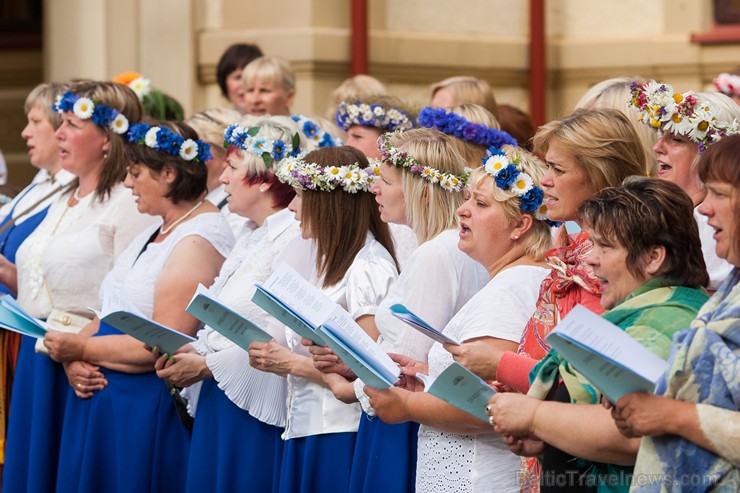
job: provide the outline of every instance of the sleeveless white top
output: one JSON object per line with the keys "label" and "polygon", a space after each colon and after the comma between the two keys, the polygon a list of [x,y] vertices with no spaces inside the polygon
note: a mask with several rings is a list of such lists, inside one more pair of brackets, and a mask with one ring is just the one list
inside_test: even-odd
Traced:
{"label": "sleeveless white top", "polygon": [[[227,257],[235,241],[227,221],[220,213],[212,212],[200,214],[180,224],[161,242],[146,243],[162,224],[152,225],[137,236],[117,260],[113,268],[103,280],[100,292],[101,304],[109,293],[115,293],[116,298],[123,298],[126,302],[131,304],[144,316],[151,318],[153,314],[155,284],[172,251],[184,238],[191,236],[200,236],[209,242],[220,255]],[[126,308],[122,306],[106,306],[103,310],[110,311]],[[146,249],[142,252],[145,245]]]}

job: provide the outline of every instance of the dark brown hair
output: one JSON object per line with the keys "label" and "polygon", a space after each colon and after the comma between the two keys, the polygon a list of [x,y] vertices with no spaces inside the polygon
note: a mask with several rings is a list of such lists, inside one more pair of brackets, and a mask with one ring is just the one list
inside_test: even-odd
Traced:
{"label": "dark brown hair", "polygon": [[[142,144],[127,142],[125,150],[125,159],[129,165],[142,164],[158,175],[168,166],[174,170],[176,177],[165,196],[176,204],[181,201],[194,201],[206,192],[207,178],[207,168],[204,162],[186,161],[180,157],[163,152],[159,152]],[[167,129],[185,139],[198,140],[198,134],[187,124],[180,122],[166,122],[146,121],[152,126],[157,126]]]}
{"label": "dark brown hair", "polygon": [[584,226],[594,231],[610,243],[619,245],[627,250],[626,268],[637,279],[645,279],[646,254],[655,246],[664,246],[666,255],[659,274],[670,279],[670,284],[695,288],[708,285],[709,278],[703,256],[697,224],[693,216],[693,203],[689,196],[676,184],[660,179],[633,176],[626,179],[621,187],[606,188],[579,206],[578,213]]}
{"label": "dark brown hair", "polygon": [[[302,192],[302,205],[301,226],[304,232],[309,234],[316,241],[317,247],[316,269],[319,276],[324,276],[323,287],[328,287],[336,284],[342,280],[360,250],[364,247],[368,231],[372,233],[375,238],[391,255],[398,268],[394,247],[388,226],[380,218],[380,214],[373,195],[368,192],[348,193],[338,188],[330,192],[306,190]],[[348,146],[322,148],[311,152],[305,156],[304,161],[322,166],[339,166],[357,163],[363,168],[368,166],[368,160],[361,151]]]}
{"label": "dark brown hair", "polygon": [[735,210],[735,229],[731,232],[733,236],[734,246],[740,253],[740,229],[738,219],[740,215],[740,162],[740,134],[723,137],[719,142],[710,146],[701,154],[698,164],[698,174],[701,181],[706,184],[709,180],[727,183],[733,187],[731,199]]}
{"label": "dark brown hair", "polygon": [[226,82],[227,76],[236,70],[241,70],[253,60],[263,56],[261,49],[255,44],[238,43],[230,46],[225,50],[218,62],[216,72],[217,82],[224,97],[228,98],[228,94]]}

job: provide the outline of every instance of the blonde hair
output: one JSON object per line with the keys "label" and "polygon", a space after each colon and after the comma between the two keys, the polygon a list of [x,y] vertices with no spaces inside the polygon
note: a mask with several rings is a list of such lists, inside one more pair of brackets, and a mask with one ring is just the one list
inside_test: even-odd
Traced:
{"label": "blonde hair", "polygon": [[24,106],[24,110],[27,115],[34,106],[42,110],[46,118],[55,130],[60,126],[62,122],[60,114],[53,107],[57,96],[67,91],[69,87],[68,83],[51,82],[40,84],[33,88],[26,98]]}
{"label": "blonde hair", "polygon": [[244,84],[248,84],[253,81],[257,81],[282,87],[285,92],[289,94],[295,91],[295,76],[289,62],[283,58],[272,56],[262,56],[254,60],[244,67],[242,74],[242,80]]}
{"label": "blonde hair", "polygon": [[652,149],[658,138],[656,131],[640,122],[638,112],[631,109],[630,100],[630,86],[633,81],[644,82],[641,77],[616,77],[599,82],[587,90],[576,105],[576,109],[614,108],[623,113],[633,125],[641,142],[647,172],[649,176],[657,176],[657,157]]}
{"label": "blonde hair", "polygon": [[484,80],[470,76],[455,76],[443,80],[431,86],[431,99],[441,89],[448,89],[452,93],[455,105],[468,103],[477,104],[489,111],[494,117],[498,118],[498,107],[492,90],[489,84]]}
{"label": "blonde hair", "polygon": [[327,109],[327,117],[332,120],[339,104],[343,101],[375,95],[387,94],[386,87],[377,79],[369,75],[361,74],[345,79],[331,94],[331,99]]}
{"label": "blonde hair", "polygon": [[645,176],[646,173],[641,143],[634,127],[624,114],[618,110],[610,108],[578,110],[563,119],[551,122],[541,127],[533,140],[534,150],[538,155],[545,156],[551,144],[555,142],[573,157],[577,165],[583,172],[586,180],[594,194],[606,187],[618,187],[627,176],[638,175]]}
{"label": "blonde hair", "polygon": [[[509,190],[504,190],[496,186],[495,179],[481,167],[471,171],[468,184],[469,189],[475,188],[488,195],[489,199],[494,200],[501,205],[509,225],[515,224],[524,214],[532,216],[534,214],[522,212],[519,197]],[[546,251],[552,247],[552,236],[550,226],[544,221],[533,219],[532,226],[520,239],[520,243],[525,247],[525,252],[536,260],[542,260]],[[534,155],[521,148],[508,145],[503,145],[502,149],[510,160],[519,159],[518,169],[527,174],[533,179],[534,185],[541,188],[541,180],[546,168],[545,163]]]}
{"label": "blonde hair", "polygon": [[226,127],[239,121],[243,117],[237,110],[230,108],[212,108],[194,114],[184,121],[198,133],[200,139],[209,144],[214,158],[223,158],[225,151],[223,146],[224,142],[224,132]]}
{"label": "blonde hair", "polygon": [[[290,117],[284,116],[255,116],[245,115],[237,123],[244,128],[260,127],[257,136],[272,141],[277,140],[281,140],[288,145],[292,143],[294,135],[298,134],[300,141],[300,145],[302,149],[308,149],[308,142],[299,130],[297,125]],[[228,155],[237,155],[240,164],[245,168],[247,176],[264,176],[269,174],[274,175],[279,162],[274,161],[268,169],[261,155],[257,155],[247,151],[233,147],[235,150],[233,154],[230,147]]]}
{"label": "blonde hair", "polygon": [[[465,118],[468,122],[483,125],[497,130],[501,130],[500,124],[496,117],[489,111],[485,108],[477,104],[466,103],[453,106],[449,111],[457,114]],[[482,166],[482,159],[487,156],[486,147],[482,145],[454,138],[453,142],[469,167],[476,168]]]}
{"label": "blonde hair", "polygon": [[[420,243],[426,242],[446,230],[456,228],[458,224],[456,210],[463,202],[463,193],[444,190],[440,185],[429,182],[420,175],[398,170],[401,174],[401,180],[406,208],[406,221],[414,231]],[[422,128],[390,134],[388,141],[390,145],[405,152],[421,164],[435,168],[439,171],[459,175],[463,174],[466,165],[464,160],[457,150],[452,137],[433,129]]]}

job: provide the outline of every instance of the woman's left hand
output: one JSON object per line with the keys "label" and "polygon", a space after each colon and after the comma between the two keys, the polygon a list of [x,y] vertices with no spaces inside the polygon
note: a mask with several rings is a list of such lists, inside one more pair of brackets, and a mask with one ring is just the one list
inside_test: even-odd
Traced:
{"label": "woman's left hand", "polygon": [[250,365],[256,369],[263,371],[277,374],[282,376],[286,376],[291,373],[291,365],[296,355],[286,347],[280,345],[273,340],[267,343],[257,342],[251,343],[249,347],[249,357]]}
{"label": "woman's left hand", "polygon": [[408,410],[407,401],[412,392],[396,387],[392,387],[382,390],[367,386],[364,386],[364,393],[370,397],[369,401],[376,413],[386,424],[395,424],[412,420]]}
{"label": "woman's left hand", "polygon": [[88,338],[82,335],[57,331],[49,328],[44,338],[44,346],[49,350],[49,354],[52,359],[57,362],[64,362],[82,360],[85,346]]}
{"label": "woman's left hand", "polygon": [[538,399],[521,394],[515,393],[496,393],[489,400],[486,410],[495,431],[502,434],[518,436],[527,436],[531,435],[536,411],[539,405],[542,401]]}
{"label": "woman's left hand", "polygon": [[612,416],[618,429],[625,437],[632,438],[644,436],[657,436],[669,433],[667,426],[670,417],[676,410],[676,401],[672,399],[642,392],[634,392],[622,397],[612,409]]}
{"label": "woman's left hand", "polygon": [[175,385],[182,388],[192,385],[208,377],[213,376],[206,363],[205,357],[197,353],[186,352],[184,353],[176,353],[171,356],[167,354],[162,355],[155,363],[155,370],[158,377],[170,381]]}
{"label": "woman's left hand", "polygon": [[503,435],[503,441],[509,448],[511,452],[517,455],[527,457],[533,457],[542,453],[544,449],[544,442],[534,437],[522,437],[507,435]]}

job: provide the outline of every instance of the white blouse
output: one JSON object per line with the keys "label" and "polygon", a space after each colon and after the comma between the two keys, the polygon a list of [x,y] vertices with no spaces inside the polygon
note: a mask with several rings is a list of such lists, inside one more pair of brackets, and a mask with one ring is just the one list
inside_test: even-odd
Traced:
{"label": "white blouse", "polygon": [[[278,344],[286,345],[284,326],[269,323],[272,317],[251,301],[256,285],[264,283],[278,264],[280,255],[287,245],[300,234],[300,223],[295,220],[292,212],[286,209],[270,215],[260,228],[251,220],[246,222],[245,231],[226,260],[211,289],[221,302],[272,335]],[[272,373],[259,371],[250,366],[248,353],[218,332],[207,326],[198,333],[198,340],[192,345],[200,354],[206,356],[206,363],[219,387],[236,405],[264,423],[284,428],[286,420],[287,383],[285,378]],[[184,390],[183,395],[192,402],[197,387],[192,386]]]}
{"label": "white blouse", "polygon": [[[399,277],[377,309],[375,321],[380,334],[378,342],[386,352],[406,355],[416,360],[427,361],[427,354],[435,341],[413,329],[391,314],[390,307],[400,302],[436,329],[443,330],[454,315],[487,283],[488,277],[487,270],[457,248],[459,238],[457,230],[447,230],[419,246],[409,260]],[[364,383],[358,379],[354,385],[355,393],[363,408],[370,416],[375,415],[363,390]]]}
{"label": "white blouse", "polygon": [[415,232],[408,226],[394,223],[389,223],[388,226],[394,243],[395,255],[402,270],[404,269],[408,261],[413,253],[419,245]]}
{"label": "white blouse", "polygon": [[93,316],[86,307],[100,309],[99,290],[103,279],[113,266],[116,260],[138,233],[158,219],[154,217],[139,213],[134,198],[120,182],[112,189],[109,197],[102,202],[96,199],[94,193],[88,194],[74,207],[68,207],[69,193],[59,197],[51,206],[45,218],[37,228],[21,245],[17,252],[16,261],[18,268],[18,302],[33,316],[45,319],[53,308],[89,318]]}
{"label": "white blouse", "polygon": [[[519,491],[518,473],[520,462],[519,457],[511,453],[499,434],[493,433],[473,435],[461,435],[444,432],[422,424],[419,431],[416,484],[416,491],[454,492],[465,491],[478,492],[491,491],[515,493]],[[443,332],[459,341],[488,336],[518,343],[525,325],[535,309],[540,284],[550,269],[533,266],[515,266],[501,272],[470,300],[449,322]],[[429,374],[435,378],[454,361],[452,357],[439,343],[434,343],[429,354]]]}
{"label": "white blouse", "polygon": [[[127,303],[132,305],[143,315],[148,318],[153,317],[154,299],[156,282],[172,251],[184,238],[191,236],[200,236],[209,242],[220,255],[227,257],[235,241],[228,224],[221,214],[213,212],[198,215],[180,224],[161,242],[147,244],[152,235],[161,227],[161,222],[146,229],[136,237],[118,259],[112,269],[103,280],[100,291],[101,305],[110,298],[109,294],[115,294],[114,299],[123,299]],[[124,306],[103,306],[104,312],[127,308]],[[146,249],[142,252],[145,245]]]}
{"label": "white blouse", "polygon": [[[330,389],[306,379],[288,375],[288,421],[283,438],[287,439],[328,433],[349,432],[357,432],[361,411],[358,403],[346,404],[337,400]],[[378,305],[385,296],[398,275],[393,259],[386,249],[369,234],[365,245],[358,253],[341,282],[322,291],[342,307],[355,319],[365,315],[374,315]],[[288,344],[292,351],[300,355],[310,356],[307,350],[300,342],[300,336],[286,328]],[[314,284],[320,286],[322,281],[314,279]]]}

